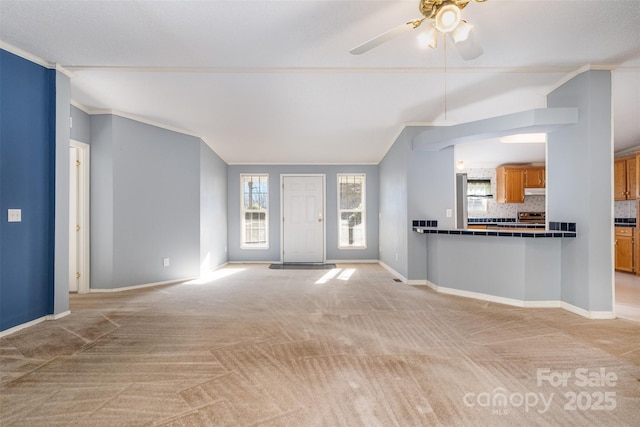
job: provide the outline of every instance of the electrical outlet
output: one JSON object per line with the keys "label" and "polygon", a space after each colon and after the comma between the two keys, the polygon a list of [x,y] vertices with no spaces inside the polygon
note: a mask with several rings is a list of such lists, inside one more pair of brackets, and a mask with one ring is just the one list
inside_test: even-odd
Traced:
{"label": "electrical outlet", "polygon": [[452,217],[452,209],[446,209],[446,217]]}
{"label": "electrical outlet", "polygon": [[164,257],[166,258],[163,258],[163,266],[166,267],[170,266],[170,259],[168,257]]}
{"label": "electrical outlet", "polygon": [[8,222],[21,222],[21,209],[8,209]]}

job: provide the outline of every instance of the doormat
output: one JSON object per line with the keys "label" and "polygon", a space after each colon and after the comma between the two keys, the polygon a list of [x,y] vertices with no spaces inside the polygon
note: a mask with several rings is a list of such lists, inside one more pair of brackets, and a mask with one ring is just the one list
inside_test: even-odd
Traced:
{"label": "doormat", "polygon": [[283,263],[281,264],[272,264],[268,267],[271,269],[277,269],[282,270],[286,269],[301,270],[321,270],[337,268],[335,264],[329,264],[307,263]]}

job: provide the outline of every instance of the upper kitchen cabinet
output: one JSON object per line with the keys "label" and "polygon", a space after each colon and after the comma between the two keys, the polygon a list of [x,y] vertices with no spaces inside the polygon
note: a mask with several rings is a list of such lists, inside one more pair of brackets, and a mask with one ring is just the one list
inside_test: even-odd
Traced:
{"label": "upper kitchen cabinet", "polygon": [[524,174],[524,188],[545,188],[546,184],[546,177],[545,170],[546,170],[544,166],[526,166]]}
{"label": "upper kitchen cabinet", "polygon": [[614,159],[614,200],[618,201],[625,200],[632,200],[636,199],[637,184],[636,181],[636,156],[631,156]]}
{"label": "upper kitchen cabinet", "polygon": [[502,166],[496,169],[496,203],[524,203],[525,173],[525,169],[520,166]]}

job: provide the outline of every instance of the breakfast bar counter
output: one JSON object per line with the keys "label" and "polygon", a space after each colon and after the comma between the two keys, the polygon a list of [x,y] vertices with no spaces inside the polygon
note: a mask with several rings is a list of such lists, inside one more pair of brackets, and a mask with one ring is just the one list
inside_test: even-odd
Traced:
{"label": "breakfast bar counter", "polygon": [[435,221],[425,221],[423,227],[420,221],[413,229],[417,235],[424,235],[426,254],[426,284],[440,292],[524,307],[558,307],[561,299],[561,254],[563,245],[576,240],[576,223],[551,222],[548,229],[533,228],[529,230],[514,229],[513,231],[502,230],[440,229]]}

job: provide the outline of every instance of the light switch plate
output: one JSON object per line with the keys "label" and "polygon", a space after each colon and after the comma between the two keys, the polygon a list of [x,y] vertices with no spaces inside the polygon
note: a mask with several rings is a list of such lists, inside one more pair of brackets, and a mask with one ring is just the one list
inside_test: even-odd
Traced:
{"label": "light switch plate", "polygon": [[21,209],[8,209],[8,222],[21,222]]}

